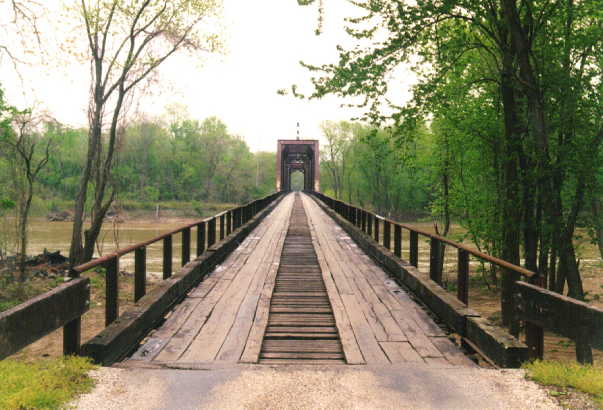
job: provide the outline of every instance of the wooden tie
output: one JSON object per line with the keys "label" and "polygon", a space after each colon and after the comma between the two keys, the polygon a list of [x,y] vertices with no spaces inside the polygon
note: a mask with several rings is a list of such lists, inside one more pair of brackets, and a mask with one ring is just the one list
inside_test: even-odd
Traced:
{"label": "wooden tie", "polygon": [[306,214],[300,196],[296,193],[290,224],[285,240],[270,306],[268,326],[264,335],[260,356],[260,363],[281,364],[330,364],[345,363],[344,356],[334,317],[312,241]]}

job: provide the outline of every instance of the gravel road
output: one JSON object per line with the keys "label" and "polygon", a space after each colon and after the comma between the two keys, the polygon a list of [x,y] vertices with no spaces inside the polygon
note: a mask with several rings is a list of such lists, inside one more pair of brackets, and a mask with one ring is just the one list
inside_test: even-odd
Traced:
{"label": "gravel road", "polygon": [[557,404],[535,383],[525,380],[523,370],[496,370],[465,368],[438,368],[416,366],[362,367],[285,367],[273,368],[266,366],[228,367],[206,370],[100,368],[92,373],[98,383],[94,390],[71,405],[75,408],[86,409],[282,409],[475,409],[558,409]]}

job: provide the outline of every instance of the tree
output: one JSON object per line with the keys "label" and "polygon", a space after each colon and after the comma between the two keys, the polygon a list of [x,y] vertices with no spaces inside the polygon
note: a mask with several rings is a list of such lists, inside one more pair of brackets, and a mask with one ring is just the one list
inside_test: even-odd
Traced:
{"label": "tree", "polygon": [[[601,54],[603,29],[600,0],[574,1],[527,1],[503,0],[498,2],[466,1],[435,2],[424,0],[413,2],[363,0],[352,3],[364,12],[364,16],[349,18],[347,32],[360,43],[352,48],[339,47],[339,60],[336,64],[305,65],[313,74],[314,91],[311,96],[316,98],[329,94],[364,98],[367,118],[376,123],[392,125],[401,143],[408,143],[401,130],[435,114],[441,118],[454,117],[454,110],[463,110],[455,102],[459,97],[473,105],[480,100],[485,108],[471,127],[464,121],[463,138],[481,143],[484,154],[492,143],[487,136],[496,135],[497,157],[487,156],[492,162],[486,165],[496,167],[500,180],[497,202],[491,202],[491,213],[504,222],[498,225],[501,232],[500,257],[518,265],[522,251],[525,267],[549,278],[550,286],[560,292],[567,282],[569,296],[583,298],[583,293],[576,254],[572,241],[578,217],[593,184],[601,138]],[[390,86],[389,77],[402,64],[412,65],[418,77],[411,101],[403,107],[389,106],[391,114],[382,109]],[[517,275],[507,271],[503,277],[502,314],[505,324],[510,323],[513,305],[511,290]],[[490,118],[486,114],[497,119],[502,133],[492,135]],[[449,189],[457,183],[448,179]]]}
{"label": "tree", "polygon": [[[126,102],[133,97],[133,93],[168,58],[181,49],[215,52],[218,46],[216,36],[204,34],[200,24],[216,15],[219,0],[179,0],[175,1],[161,0],[145,0],[141,1],[125,0],[81,0],[78,11],[84,23],[90,56],[92,81],[89,115],[88,151],[76,200],[73,232],[70,250],[71,263],[76,264],[91,259],[103,220],[116,195],[112,172],[116,161],[116,151],[119,144],[121,116]],[[89,227],[85,230],[82,238],[86,200],[90,183],[94,186]]]}
{"label": "tree", "polygon": [[44,137],[40,130],[43,125],[43,120],[34,116],[29,111],[21,112],[14,111],[13,120],[13,130],[6,132],[0,140],[4,153],[11,155],[12,176],[13,194],[16,199],[17,223],[17,232],[19,244],[18,254],[19,258],[20,281],[25,281],[25,266],[27,254],[29,216],[36,182],[40,173],[49,161],[52,139]]}

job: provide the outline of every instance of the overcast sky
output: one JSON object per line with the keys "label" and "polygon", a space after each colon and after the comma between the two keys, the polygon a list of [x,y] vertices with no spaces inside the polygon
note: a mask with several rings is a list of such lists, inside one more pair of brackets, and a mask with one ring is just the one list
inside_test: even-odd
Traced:
{"label": "overcast sky", "polygon": [[[353,45],[354,41],[343,31],[343,18],[359,12],[345,0],[330,0],[325,2],[325,18],[322,36],[313,35],[317,25],[317,7],[299,7],[296,0],[262,0],[258,1],[224,0],[223,20],[226,55],[205,57],[202,63],[197,59],[184,56],[173,56],[161,70],[161,86],[155,96],[143,98],[138,109],[153,115],[162,116],[170,105],[178,104],[186,107],[192,117],[198,119],[216,115],[227,124],[230,131],[243,137],[253,151],[275,151],[277,139],[295,138],[297,121],[301,123],[301,137],[310,139],[321,138],[319,124],[326,120],[347,120],[357,115],[357,111],[340,107],[346,101],[333,97],[310,101],[277,95],[277,90],[297,84],[308,90],[310,73],[299,64],[300,60],[316,64],[335,62],[337,55],[335,48],[336,44]],[[2,83],[10,102],[21,106],[34,105],[47,110],[60,121],[76,126],[84,126],[86,122],[86,106],[88,98],[88,80],[87,66],[50,61],[48,67],[31,66],[20,69],[23,83],[11,71],[8,60],[4,59],[0,68]],[[401,77],[396,79],[397,86],[393,92],[398,101],[405,99],[411,76],[403,71]],[[54,34],[50,41],[62,42],[60,19],[51,17]]]}

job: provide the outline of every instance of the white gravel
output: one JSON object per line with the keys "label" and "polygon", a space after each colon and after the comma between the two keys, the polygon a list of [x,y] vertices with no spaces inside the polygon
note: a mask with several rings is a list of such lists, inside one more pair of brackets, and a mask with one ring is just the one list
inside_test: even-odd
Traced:
{"label": "white gravel", "polygon": [[456,368],[437,369],[425,367],[409,367],[369,368],[358,367],[324,368],[275,368],[258,366],[250,368],[233,368],[221,370],[126,369],[104,368],[94,371],[92,375],[98,382],[94,390],[72,404],[73,408],[86,409],[251,409],[427,409],[557,409],[561,408],[536,384],[526,380],[522,370],[499,370]]}

